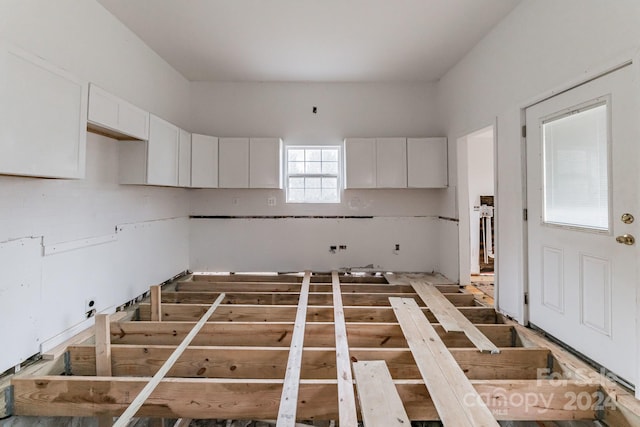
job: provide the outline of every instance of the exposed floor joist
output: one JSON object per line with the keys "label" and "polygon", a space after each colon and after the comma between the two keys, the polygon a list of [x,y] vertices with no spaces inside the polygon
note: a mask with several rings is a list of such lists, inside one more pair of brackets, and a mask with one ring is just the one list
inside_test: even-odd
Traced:
{"label": "exposed floor joist", "polygon": [[[58,355],[46,368],[30,369],[28,374],[14,377],[15,414],[50,416],[119,416],[167,360],[220,293],[228,293],[218,307],[140,408],[139,416],[192,419],[200,418],[274,420],[279,416],[288,363],[293,349],[300,350],[296,414],[296,420],[338,420],[350,412],[338,403],[339,387],[354,389],[352,380],[341,375],[355,363],[378,361],[385,363],[409,420],[436,420],[440,418],[404,332],[389,302],[389,298],[409,298],[422,305],[412,314],[432,323],[432,339],[441,342],[440,350],[450,355],[449,366],[455,365],[474,392],[481,396],[491,414],[498,420],[611,420],[614,426],[640,425],[640,410],[627,390],[572,373],[585,368],[534,333],[497,315],[492,308],[481,306],[472,295],[438,274],[364,274],[360,275],[312,274],[306,292],[303,273],[272,275],[242,274],[218,275],[196,275],[164,286],[152,303],[140,304],[137,320],[111,318],[109,346],[112,376],[96,376],[100,362],[94,342],[69,342],[67,363],[70,376],[51,376],[64,368]],[[480,353],[463,330],[447,332],[410,282],[430,283],[456,312],[500,350],[499,354]],[[593,404],[573,409],[571,395],[603,396],[616,395],[614,408],[598,408]],[[568,377],[560,385],[553,379],[538,378],[541,371]],[[536,396],[536,405],[509,404],[524,396]],[[302,347],[295,346],[296,326],[304,324]],[[152,322],[152,311],[159,314]]]}

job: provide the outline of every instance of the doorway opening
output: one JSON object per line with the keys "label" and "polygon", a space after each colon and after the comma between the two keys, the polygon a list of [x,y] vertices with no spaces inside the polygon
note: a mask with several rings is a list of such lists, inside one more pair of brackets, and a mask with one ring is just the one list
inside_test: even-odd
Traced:
{"label": "doorway opening", "polygon": [[492,125],[473,132],[458,139],[458,180],[459,184],[458,197],[460,265],[460,276],[461,284],[474,284],[484,292],[493,297],[494,293],[496,248],[495,241],[496,232],[495,213],[495,127]]}

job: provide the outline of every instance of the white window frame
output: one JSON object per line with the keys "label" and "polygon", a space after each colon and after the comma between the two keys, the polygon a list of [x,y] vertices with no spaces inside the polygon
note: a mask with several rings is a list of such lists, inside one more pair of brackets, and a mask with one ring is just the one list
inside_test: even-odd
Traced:
{"label": "white window frame", "polygon": [[[337,204],[341,203],[343,164],[342,147],[339,145],[291,145],[285,146],[284,155],[284,178],[286,193],[286,203],[297,204]],[[337,151],[337,174],[315,174],[301,173],[289,174],[289,150],[306,150],[313,149],[317,150],[330,149]],[[329,201],[291,201],[289,198],[289,177],[314,178],[337,178],[337,199]]]}

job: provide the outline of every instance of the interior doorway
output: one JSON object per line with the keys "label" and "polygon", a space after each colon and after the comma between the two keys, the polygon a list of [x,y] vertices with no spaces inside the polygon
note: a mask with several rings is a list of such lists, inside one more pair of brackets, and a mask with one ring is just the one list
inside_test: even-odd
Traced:
{"label": "interior doorway", "polygon": [[458,139],[457,144],[458,162],[458,210],[459,218],[460,278],[461,284],[475,283],[484,286],[488,286],[484,291],[493,294],[496,249],[495,244],[495,157],[495,127],[491,125],[468,134]]}

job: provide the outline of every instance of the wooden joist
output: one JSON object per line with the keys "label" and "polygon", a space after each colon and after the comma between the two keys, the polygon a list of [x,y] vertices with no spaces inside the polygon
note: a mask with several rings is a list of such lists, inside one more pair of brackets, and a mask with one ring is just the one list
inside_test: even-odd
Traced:
{"label": "wooden joist", "polygon": [[337,272],[333,271],[332,276],[334,319],[336,364],[338,387],[339,425],[343,427],[358,427],[357,414],[352,374],[348,340],[342,301],[342,294],[340,288],[340,281]]}
{"label": "wooden joist", "polygon": [[[190,346],[183,354],[168,373],[168,377],[272,379],[284,378],[289,351],[286,347]],[[536,379],[541,371],[548,367],[550,352],[543,348],[522,348],[503,348],[500,354],[494,355],[479,353],[473,348],[453,348],[449,350],[469,379]],[[113,376],[127,376],[152,377],[176,347],[161,345],[112,345]],[[420,379],[420,373],[408,348],[367,348],[349,347],[351,361],[384,360],[395,379]],[[336,379],[335,348],[315,348],[305,347],[302,358],[301,375],[302,379]],[[69,363],[72,374],[82,376],[96,375],[95,351],[92,345],[69,346]]]}
{"label": "wooden joist", "polygon": [[394,298],[389,298],[413,355],[441,419],[445,427],[478,427],[499,426],[494,417],[466,377],[463,372],[438,335],[421,311],[414,299]]}
{"label": "wooden joist", "polygon": [[495,353],[499,353],[498,347],[493,343],[474,325],[463,315],[457,309],[447,298],[431,284],[412,281],[411,284],[418,294],[424,303],[428,306],[439,322],[447,332],[464,332],[467,336],[481,352]]}
{"label": "wooden joist", "polygon": [[114,424],[115,427],[126,427],[130,421],[136,414],[163,379],[174,364],[206,323],[208,319],[221,303],[224,298],[224,294],[221,294],[213,303],[210,308],[193,327],[152,378],[135,397],[118,419]]}
{"label": "wooden joist", "polygon": [[298,394],[302,365],[307,305],[311,272],[307,270],[303,278],[296,318],[292,336],[284,380],[277,420],[277,427],[295,427],[296,421],[296,412],[298,404]]}
{"label": "wooden joist", "polygon": [[[206,281],[214,283],[223,282],[268,282],[291,283],[301,283],[304,275],[301,271],[301,273],[272,275],[256,274],[207,275],[203,275],[195,274],[191,276],[191,280],[196,281]],[[340,279],[342,283],[373,284],[388,284],[387,280],[381,275],[346,275],[340,275]],[[332,283],[332,277],[330,273],[313,273],[312,278],[312,282],[317,283]]]}
{"label": "wooden joist", "polygon": [[[297,305],[252,305],[238,304],[228,305],[222,304],[209,321],[243,321],[248,322],[287,321],[292,322],[295,318],[297,311]],[[361,306],[343,306],[346,322],[373,322],[384,323],[397,322],[391,307]],[[207,309],[209,304],[188,304],[164,303],[162,307],[163,321],[196,321]],[[474,306],[476,307],[458,307],[459,311],[473,323],[488,324],[494,324],[498,322],[495,310],[489,307]],[[333,322],[333,306],[309,306],[307,310],[307,322]],[[142,302],[139,307],[140,320],[147,321],[151,320],[150,313],[150,305]],[[438,321],[428,308],[424,307],[422,309],[433,324]]]}
{"label": "wooden joist", "polygon": [[[301,283],[255,282],[219,282],[197,281],[183,281],[175,283],[175,291],[184,292],[296,292],[300,292]],[[413,289],[409,284],[403,285],[379,284],[347,284],[341,283],[341,290],[343,294],[348,293],[374,293],[399,292],[414,293]],[[310,292],[331,292],[332,288],[330,283],[312,283],[310,286]],[[459,293],[461,288],[457,285],[450,285],[445,284],[436,286],[440,292],[447,293]]]}
{"label": "wooden joist", "polygon": [[151,316],[151,321],[162,321],[162,293],[161,286],[155,285],[150,287],[150,294]]}
{"label": "wooden joist", "polygon": [[409,418],[404,409],[401,398],[398,394],[385,361],[366,361],[354,363],[353,366],[361,412],[364,427],[407,427],[411,425]]}
{"label": "wooden joist", "polygon": [[[298,305],[299,292],[273,292],[269,293],[259,292],[227,292],[223,304],[279,305]],[[393,292],[383,293],[347,293],[342,296],[344,306],[389,306],[388,298],[394,296],[416,298],[417,294],[413,293]],[[210,304],[220,294],[215,292],[179,292],[163,291],[161,297],[162,303]],[[457,293],[441,294],[455,306],[475,306],[473,294]],[[309,305],[332,305],[332,292],[316,292],[309,294]]]}
{"label": "wooden joist", "polygon": [[[270,346],[281,347],[290,345],[294,322],[208,322],[202,329],[201,333],[194,339],[193,345],[206,346],[217,345],[240,346]],[[111,338],[113,344],[144,344],[177,345],[193,326],[195,322],[116,322],[111,324]],[[407,342],[398,323],[345,323],[350,346],[359,347],[390,348],[407,347]],[[334,334],[334,324],[330,322],[307,322],[305,330],[305,345],[312,347],[335,347]],[[477,325],[481,332],[499,347],[512,347],[514,343],[513,326],[501,324]],[[447,346],[467,348],[474,346],[464,333],[447,333],[440,325],[433,325]]]}
{"label": "wooden joist", "polygon": [[[165,378],[158,386],[140,409],[138,416],[205,419],[276,419],[283,380],[245,380],[182,378]],[[148,382],[150,378],[120,377],[46,376],[14,379],[16,414],[43,416],[96,416],[100,414],[120,415],[138,393]],[[572,396],[597,393],[598,386],[577,381],[567,381],[561,388],[552,380],[474,380],[470,382],[499,420],[555,420],[595,419],[595,409],[593,404],[572,408]],[[329,420],[338,418],[337,380],[300,380],[298,418],[303,419]],[[410,420],[438,420],[438,414],[423,380],[393,380]],[[532,396],[528,404],[513,405],[508,402],[520,402],[524,396]]]}

